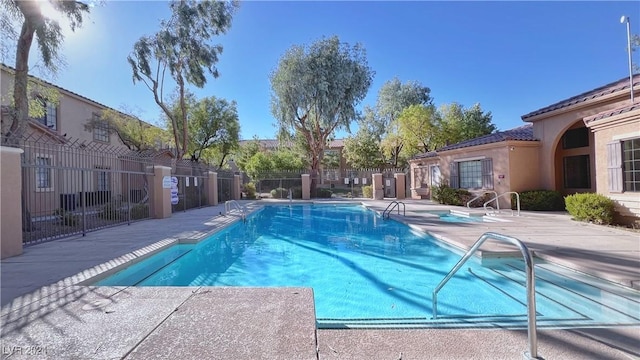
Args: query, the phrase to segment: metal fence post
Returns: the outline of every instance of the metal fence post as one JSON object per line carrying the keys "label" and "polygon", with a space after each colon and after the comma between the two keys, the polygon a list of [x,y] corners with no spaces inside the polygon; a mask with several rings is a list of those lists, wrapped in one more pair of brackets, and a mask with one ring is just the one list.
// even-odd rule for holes
{"label": "metal fence post", "polygon": [[131,190],[130,173],[127,173],[127,192],[128,190],[127,199],[127,215],[128,213],[127,220],[129,226],[131,223]]}
{"label": "metal fence post", "polygon": [[[86,228],[86,204],[87,200],[85,182],[85,170],[81,170],[81,192],[82,210],[82,235],[85,236],[87,231]],[[86,198],[82,199],[82,197],[83,196]]]}

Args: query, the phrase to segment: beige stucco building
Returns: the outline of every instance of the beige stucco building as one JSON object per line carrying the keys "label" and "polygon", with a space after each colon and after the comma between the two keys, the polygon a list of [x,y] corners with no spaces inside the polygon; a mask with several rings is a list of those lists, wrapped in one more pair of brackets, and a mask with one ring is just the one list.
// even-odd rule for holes
{"label": "beige stucco building", "polygon": [[[447,181],[451,187],[467,189],[475,193],[494,191],[499,194],[512,191],[516,192],[541,189],[556,190],[565,195],[581,192],[597,192],[616,200],[619,222],[638,222],[640,217],[640,101],[631,102],[629,78],[625,78],[555,103],[522,116],[522,120],[530,124],[524,126],[447,146],[430,153],[419,154],[410,160],[412,197],[417,198],[430,196],[429,187],[437,184],[441,181]],[[634,75],[633,80],[635,94],[640,95],[640,75]],[[509,195],[500,199],[502,206],[510,206]]]}
{"label": "beige stucco building", "polygon": [[[109,128],[109,123],[101,118],[105,110],[117,112],[125,117],[129,116],[100,103],[36,77],[29,76],[29,95],[32,100],[40,101],[43,108],[42,116],[30,119],[24,133],[24,139],[20,141],[20,146],[24,151],[22,158],[23,165],[22,178],[25,205],[34,217],[46,218],[55,213],[57,209],[72,210],[85,202],[90,206],[108,203],[115,198],[114,194],[124,193],[131,197],[139,199],[144,191],[139,179],[127,179],[123,181],[121,172],[134,170],[142,172],[138,161],[133,161],[125,154],[132,153],[137,160],[140,156],[121,141],[116,132]],[[0,63],[0,115],[3,130],[7,129],[11,120],[9,114],[14,82],[14,69]],[[49,101],[39,96],[45,92],[55,91],[56,101]]]}

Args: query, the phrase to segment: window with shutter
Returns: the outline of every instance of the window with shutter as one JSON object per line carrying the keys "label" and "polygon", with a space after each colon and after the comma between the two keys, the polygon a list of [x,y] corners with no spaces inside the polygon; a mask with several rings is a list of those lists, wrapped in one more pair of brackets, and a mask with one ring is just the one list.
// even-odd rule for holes
{"label": "window with shutter", "polygon": [[490,157],[489,159],[485,159],[481,161],[482,165],[482,188],[485,189],[493,189],[494,186],[493,181],[493,171],[492,160]]}
{"label": "window with shutter", "polygon": [[619,148],[622,152],[621,157],[617,157],[622,160],[622,180],[623,184],[622,187],[625,192],[640,192],[640,138],[624,140]]}
{"label": "window with shutter", "polygon": [[607,145],[607,157],[608,179],[608,186],[610,192],[623,192],[623,184],[622,177],[623,173],[622,164],[622,144],[619,140],[615,142],[609,143]]}
{"label": "window with shutter", "polygon": [[459,188],[458,166],[458,162],[452,162],[450,165],[450,178],[449,180],[450,184],[449,184],[451,188]]}

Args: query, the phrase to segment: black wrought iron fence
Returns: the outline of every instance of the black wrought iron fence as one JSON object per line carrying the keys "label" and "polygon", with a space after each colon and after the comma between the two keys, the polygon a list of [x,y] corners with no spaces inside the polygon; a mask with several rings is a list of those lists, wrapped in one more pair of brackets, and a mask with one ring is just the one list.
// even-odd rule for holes
{"label": "black wrought iron fence", "polygon": [[298,199],[302,198],[302,180],[301,175],[307,173],[304,171],[281,171],[277,172],[259,173],[253,181],[256,189],[256,196],[260,198],[288,199],[290,195],[292,199]]}
{"label": "black wrought iron fence", "polygon": [[232,199],[233,193],[234,172],[230,171],[218,170],[217,173],[217,181],[218,201],[222,203]]}
{"label": "black wrought iron fence", "polygon": [[22,173],[23,242],[27,245],[78,234],[85,234],[89,231],[148,218],[152,212],[150,200],[150,183],[153,176],[153,164],[152,159],[123,147],[119,147],[93,142],[86,142],[48,135],[31,135],[20,141],[19,145],[24,151],[21,157]]}
{"label": "black wrought iron fence", "polygon": [[187,160],[174,161],[174,166],[172,166],[172,175],[175,179],[172,183],[172,212],[184,211],[194,208],[200,208],[208,205],[209,194],[208,189],[209,171],[213,171],[214,169],[204,164]]}

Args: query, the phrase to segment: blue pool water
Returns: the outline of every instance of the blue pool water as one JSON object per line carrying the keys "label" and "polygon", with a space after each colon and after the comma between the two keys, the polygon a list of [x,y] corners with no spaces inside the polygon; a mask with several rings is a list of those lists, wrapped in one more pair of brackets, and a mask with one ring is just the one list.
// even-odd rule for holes
{"label": "blue pool water", "polygon": [[[484,326],[524,326],[526,312],[525,281],[522,260],[499,261],[487,266],[471,260],[440,292],[438,298],[438,319],[432,320],[432,291],[462,255],[446,247],[430,236],[393,220],[383,220],[378,214],[361,206],[298,205],[294,206],[268,206],[247,218],[247,222],[238,222],[198,243],[175,245],[100,282],[96,285],[157,286],[242,286],[257,287],[272,286],[313,287],[319,327],[363,327]],[[570,324],[639,324],[640,305],[637,292],[605,284],[599,287],[571,272],[561,273],[549,264],[536,265],[538,321],[548,326],[561,327]]]}

